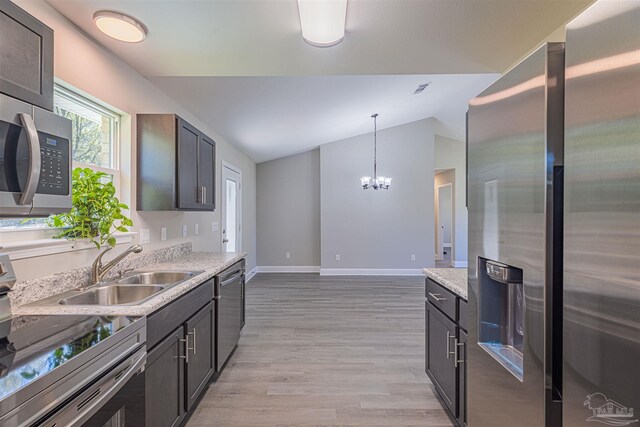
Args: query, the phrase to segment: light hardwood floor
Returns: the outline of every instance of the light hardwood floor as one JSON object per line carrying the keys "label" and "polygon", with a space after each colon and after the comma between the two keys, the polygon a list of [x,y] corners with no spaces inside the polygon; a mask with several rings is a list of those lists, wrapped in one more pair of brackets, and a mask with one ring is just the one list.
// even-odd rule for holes
{"label": "light hardwood floor", "polygon": [[259,274],[247,284],[247,323],[237,350],[217,381],[211,385],[188,423],[188,427],[215,426],[448,426],[452,425],[434,393],[433,387],[424,371],[424,280],[418,277],[330,277],[306,274]]}

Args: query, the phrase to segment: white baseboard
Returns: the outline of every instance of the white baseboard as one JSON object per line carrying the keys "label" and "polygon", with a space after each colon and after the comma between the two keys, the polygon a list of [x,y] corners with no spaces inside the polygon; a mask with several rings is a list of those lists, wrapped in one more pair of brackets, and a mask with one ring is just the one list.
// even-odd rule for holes
{"label": "white baseboard", "polygon": [[255,269],[257,273],[320,273],[320,266],[257,266]]}
{"label": "white baseboard", "polygon": [[245,279],[245,283],[247,283],[256,275],[257,271],[257,267],[254,267],[254,268],[247,273],[246,272]]}
{"label": "white baseboard", "polygon": [[422,269],[351,269],[347,268],[329,269],[324,269],[320,269],[320,275],[329,276],[349,276],[360,275],[383,276],[422,276],[423,274]]}
{"label": "white baseboard", "polygon": [[454,261],[456,260],[452,261],[452,267],[459,268],[467,268],[468,266],[468,262],[466,261]]}

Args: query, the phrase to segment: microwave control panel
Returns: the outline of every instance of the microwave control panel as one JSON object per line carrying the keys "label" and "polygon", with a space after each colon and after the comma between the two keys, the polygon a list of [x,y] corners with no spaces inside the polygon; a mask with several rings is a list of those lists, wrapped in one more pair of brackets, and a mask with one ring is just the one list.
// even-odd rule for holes
{"label": "microwave control panel", "polygon": [[69,147],[69,142],[67,139],[53,136],[39,131],[41,162],[40,178],[38,184],[37,193],[41,194],[62,195],[68,195],[70,190],[69,179],[70,164]]}

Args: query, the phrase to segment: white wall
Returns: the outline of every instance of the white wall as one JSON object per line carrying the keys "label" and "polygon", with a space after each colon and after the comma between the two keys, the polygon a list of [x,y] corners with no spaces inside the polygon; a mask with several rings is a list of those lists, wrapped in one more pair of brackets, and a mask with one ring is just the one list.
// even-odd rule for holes
{"label": "white wall", "polygon": [[[378,174],[393,177],[391,190],[363,190],[360,184],[360,176],[372,175],[373,153],[373,133],[366,134],[321,146],[321,266],[323,271],[338,269],[418,269],[434,265],[434,211],[433,207],[434,149],[434,119],[427,119],[383,130],[378,132]],[[336,254],[341,255],[341,261],[335,261]],[[411,261],[411,254],[416,255],[416,261]]]}
{"label": "white wall", "polygon": [[[259,266],[320,266],[320,150],[316,149],[311,151],[266,162],[257,165],[257,260]],[[290,253],[290,259],[285,258],[286,252]]]}
{"label": "white wall", "polygon": [[454,246],[452,252],[452,260],[459,264],[459,266],[465,266],[467,259],[467,253],[468,249],[467,240],[468,229],[467,224],[467,213],[465,197],[466,193],[466,150],[464,142],[436,135],[435,138],[435,169],[454,169],[453,203],[455,227],[454,228]]}
{"label": "white wall", "polygon": [[[256,167],[252,160],[229,144],[213,129],[186,110],[116,56],[99,45],[43,0],[15,0],[18,5],[55,30],[54,72],[57,79],[79,90],[86,95],[100,100],[119,110],[124,114],[122,126],[121,165],[122,199],[131,206],[135,232],[141,228],[151,228],[151,243],[145,246],[149,249],[172,245],[180,242],[191,241],[195,251],[218,251],[221,246],[220,232],[211,232],[211,222],[220,222],[220,188],[216,189],[216,212],[135,212],[135,113],[176,113],[213,138],[217,144],[217,183],[220,183],[221,161],[226,161],[242,169],[244,186],[243,193],[243,250],[248,252],[247,267],[251,268],[256,265],[256,193],[255,189]],[[95,249],[56,255],[14,261],[14,266],[20,280],[26,280],[90,264],[96,254]],[[180,228],[183,223],[189,226],[189,238],[181,238]],[[163,225],[167,227],[167,241],[160,242],[160,229]],[[192,236],[195,223],[199,223],[200,235]]]}

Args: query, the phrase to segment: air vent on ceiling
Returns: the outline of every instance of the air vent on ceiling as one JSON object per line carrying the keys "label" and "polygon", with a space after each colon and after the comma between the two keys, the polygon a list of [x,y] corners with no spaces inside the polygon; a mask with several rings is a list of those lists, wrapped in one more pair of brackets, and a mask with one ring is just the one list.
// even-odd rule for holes
{"label": "air vent on ceiling", "polygon": [[427,87],[432,83],[430,82],[427,83],[419,85],[415,91],[414,90],[414,94],[418,94],[422,93],[425,89]]}

